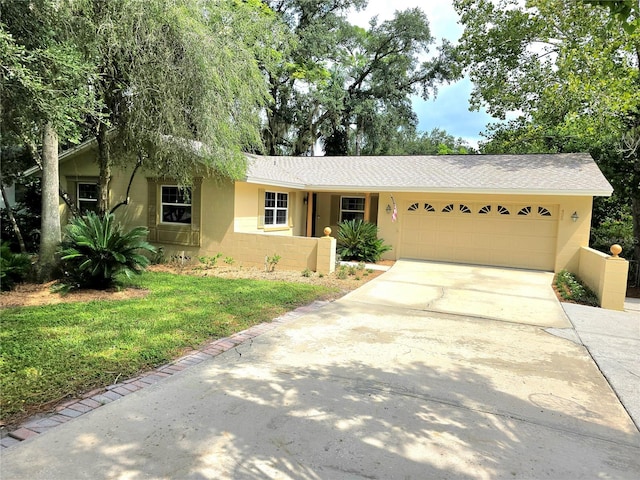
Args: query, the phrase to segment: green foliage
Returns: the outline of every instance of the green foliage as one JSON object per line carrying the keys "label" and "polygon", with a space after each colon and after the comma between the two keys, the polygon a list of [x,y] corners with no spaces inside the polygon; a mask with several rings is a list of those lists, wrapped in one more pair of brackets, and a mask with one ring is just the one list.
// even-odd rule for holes
{"label": "green foliage", "polygon": [[31,259],[29,255],[12,252],[7,242],[3,242],[0,246],[0,286],[3,291],[13,289],[15,285],[27,279],[31,272]]}
{"label": "green foliage", "polygon": [[303,270],[302,275],[303,277],[308,278],[313,276],[313,271],[309,270],[311,269],[305,268],[307,269]]}
{"label": "green foliage", "polygon": [[198,257],[199,261],[203,264],[205,268],[212,268],[216,266],[218,259],[222,257],[224,255],[220,252],[219,252],[214,256],[202,256]]}
{"label": "green foliage", "polygon": [[566,270],[561,270],[556,276],[554,282],[557,290],[562,298],[567,301],[592,306],[600,306],[596,294],[586,286],[574,275]]}
{"label": "green foliage", "polygon": [[[452,53],[465,69],[474,85],[471,101],[473,109],[484,105],[492,116],[504,119],[509,112],[520,111],[522,116],[506,125],[489,129],[490,142],[481,146],[482,153],[590,152],[614,187],[618,198],[630,204],[635,227],[635,256],[640,258],[640,78],[638,60],[640,56],[640,28],[624,28],[630,21],[637,25],[638,0],[625,0],[608,2],[575,0],[531,0],[525,3],[514,0],[455,0],[453,4],[460,16],[464,31],[459,43]],[[611,12],[607,11],[602,5],[609,5]]]}
{"label": "green foliage", "polygon": [[375,262],[379,260],[383,253],[390,251],[392,247],[384,244],[384,240],[377,238],[378,227],[374,224],[357,219],[341,222],[339,226],[337,242],[339,255],[344,259],[349,260],[356,260],[366,262]]}
{"label": "green foliage", "polygon": [[229,265],[233,265],[235,262],[234,258],[229,256],[228,256],[224,258],[224,263]]}
{"label": "green foliage", "polygon": [[89,211],[85,216],[74,218],[66,228],[60,252],[64,276],[62,283],[67,289],[84,288],[106,289],[114,285],[117,276],[123,274],[128,278],[141,273],[151,262],[142,252],[155,253],[156,249],[146,241],[147,229],[139,226],[125,233],[112,214],[101,216]]}
{"label": "green foliage", "polygon": [[435,128],[429,132],[419,132],[413,127],[392,130],[382,127],[381,132],[374,137],[372,135],[362,149],[362,155],[434,155],[467,154],[475,153],[474,149],[462,138],[456,138],[449,134],[443,129]]}
{"label": "green foliage", "polygon": [[236,280],[148,272],[132,280],[138,288],[149,290],[146,297],[116,301],[93,301],[8,309],[2,310],[2,328],[0,340],[0,409],[3,421],[9,420],[11,416],[68,396],[79,395],[94,388],[103,387],[138,374],[142,370],[164,364],[181,355],[188,348],[197,348],[210,339],[224,337],[277,317],[291,309],[308,303],[327,294],[329,289],[308,284],[267,281]]}
{"label": "green foliage", "polygon": [[305,0],[267,1],[289,29],[292,40],[288,45],[281,63],[267,74],[274,101],[267,113],[267,119],[263,134],[267,152],[272,155],[285,154],[311,154],[317,141],[321,139],[326,155],[353,154],[385,154],[389,144],[402,144],[390,140],[398,130],[414,128],[417,122],[411,103],[411,96],[419,95],[426,99],[434,90],[437,84],[451,78],[454,64],[448,56],[440,55],[427,62],[421,61],[434,41],[425,14],[418,8],[396,11],[392,19],[380,22],[375,19],[365,28],[349,24],[347,19],[348,9],[357,10],[366,5],[366,1],[324,0],[310,2]]}
{"label": "green foliage", "polygon": [[346,267],[347,266],[341,265],[337,271],[336,272],[336,277],[339,279],[343,280],[348,278],[348,271]]}
{"label": "green foliage", "polygon": [[617,217],[607,218],[598,225],[593,227],[591,232],[590,247],[611,255],[610,248],[612,244],[619,244],[623,250],[622,257],[626,257],[633,254],[634,249],[636,242],[633,232],[633,226],[631,214],[627,212],[622,214]]}
{"label": "green foliage", "polygon": [[281,256],[279,256],[275,252],[273,256],[266,256],[265,259],[265,271],[269,272],[273,272],[274,271],[276,266],[279,262],[281,260]]}
{"label": "green foliage", "polygon": [[[27,180],[23,179],[16,188],[24,193],[16,195],[16,203],[12,208],[13,214],[21,232],[24,240],[27,252],[37,252],[39,247],[40,238],[41,204],[41,197],[40,182],[38,178],[31,178]],[[8,242],[10,246],[14,251],[19,249],[19,244],[10,222],[5,207],[0,210],[0,237]]]}

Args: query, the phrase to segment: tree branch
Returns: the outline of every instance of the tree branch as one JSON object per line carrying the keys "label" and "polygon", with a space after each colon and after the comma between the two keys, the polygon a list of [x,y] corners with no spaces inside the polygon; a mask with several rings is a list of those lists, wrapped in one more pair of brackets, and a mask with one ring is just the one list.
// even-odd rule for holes
{"label": "tree branch", "polygon": [[120,207],[129,204],[130,200],[130,191],[134,177],[137,171],[142,165],[142,155],[139,153],[137,162],[135,167],[131,175],[126,192],[126,196],[125,200],[120,202],[113,207],[110,211],[111,215]]}

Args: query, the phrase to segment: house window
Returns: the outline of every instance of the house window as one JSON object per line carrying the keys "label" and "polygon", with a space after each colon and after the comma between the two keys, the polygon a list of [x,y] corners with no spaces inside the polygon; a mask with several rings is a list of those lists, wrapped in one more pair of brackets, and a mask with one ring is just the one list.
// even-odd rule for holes
{"label": "house window", "polygon": [[162,223],[191,224],[192,214],[192,201],[191,188],[174,186],[161,185],[161,219]]}
{"label": "house window", "polygon": [[538,214],[541,216],[545,216],[549,217],[553,215],[551,213],[547,208],[540,206],[538,208]]}
{"label": "house window", "polygon": [[524,207],[519,210],[517,215],[522,216],[526,216],[530,214],[531,212],[531,206],[527,206],[525,207]]}
{"label": "house window", "polygon": [[340,220],[341,222],[349,220],[364,220],[365,204],[365,197],[341,197],[341,203]]}
{"label": "house window", "polygon": [[288,193],[272,192],[265,192],[265,197],[264,226],[279,226],[288,224],[288,219],[289,197]]}
{"label": "house window", "polygon": [[98,187],[96,183],[78,182],[77,185],[77,201],[79,212],[97,211],[98,199]]}

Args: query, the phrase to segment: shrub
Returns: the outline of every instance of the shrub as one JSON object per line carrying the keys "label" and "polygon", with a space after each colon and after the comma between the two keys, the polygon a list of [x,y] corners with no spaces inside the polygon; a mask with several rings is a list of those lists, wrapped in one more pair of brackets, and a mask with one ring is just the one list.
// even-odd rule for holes
{"label": "shrub", "polygon": [[77,217],[66,227],[60,253],[64,274],[62,282],[66,289],[81,288],[105,289],[114,285],[119,274],[123,274],[130,279],[133,274],[140,274],[151,262],[142,252],[156,253],[156,249],[146,241],[147,229],[143,227],[137,227],[125,233],[120,225],[115,223],[114,214],[98,215],[90,211],[85,216]]}
{"label": "shrub", "polygon": [[265,259],[265,271],[268,272],[272,272],[275,270],[275,266],[278,264],[281,259],[281,256],[280,256],[275,253],[272,257],[266,256]]}
{"label": "shrub", "polygon": [[8,242],[3,242],[0,246],[0,284],[2,290],[12,290],[16,284],[25,280],[31,272],[31,261],[30,256],[26,254],[16,253],[12,252]]}
{"label": "shrub", "polygon": [[599,225],[592,227],[590,243],[594,249],[610,254],[610,247],[614,244],[619,244],[623,249],[622,256],[629,259],[633,257],[636,240],[633,231],[633,223],[631,213],[624,212],[616,218],[606,217]]}
{"label": "shrub", "polygon": [[375,262],[379,260],[383,253],[391,250],[391,246],[383,244],[385,240],[377,238],[378,227],[374,224],[357,219],[345,221],[339,224],[338,237],[338,253],[343,259],[352,260],[356,260],[364,262]]}
{"label": "shrub", "polygon": [[204,264],[204,268],[213,268],[216,266],[218,259],[222,257],[222,253],[218,252],[215,256],[204,256],[198,257],[199,261],[203,264]]}
{"label": "shrub", "polygon": [[302,272],[302,276],[308,278],[312,276],[313,274],[313,272],[308,268],[307,268]]}
{"label": "shrub", "polygon": [[557,274],[554,282],[557,290],[563,300],[591,306],[600,306],[597,297],[594,292],[584,285],[582,283],[576,276],[566,270],[562,270]]}
{"label": "shrub", "polygon": [[345,266],[341,266],[337,271],[336,274],[337,278],[343,280],[347,278],[348,274],[347,275],[347,270]]}
{"label": "shrub", "polygon": [[[12,208],[13,214],[21,232],[26,248],[27,252],[37,252],[39,248],[40,238],[41,214],[41,201],[40,178],[33,178],[25,179],[23,178],[16,180],[16,203]],[[16,236],[8,216],[6,207],[0,210],[0,238],[7,241],[10,247],[13,251],[17,251],[19,246]]]}

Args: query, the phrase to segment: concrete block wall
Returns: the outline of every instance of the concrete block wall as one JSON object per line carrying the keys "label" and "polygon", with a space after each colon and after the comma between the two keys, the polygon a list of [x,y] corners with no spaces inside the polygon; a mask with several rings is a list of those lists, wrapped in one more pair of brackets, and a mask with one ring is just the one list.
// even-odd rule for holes
{"label": "concrete block wall", "polygon": [[624,302],[626,293],[629,262],[620,257],[608,255],[588,247],[582,247],[580,250],[579,263],[577,274],[596,294],[600,302],[600,307],[614,310],[624,311]]}

